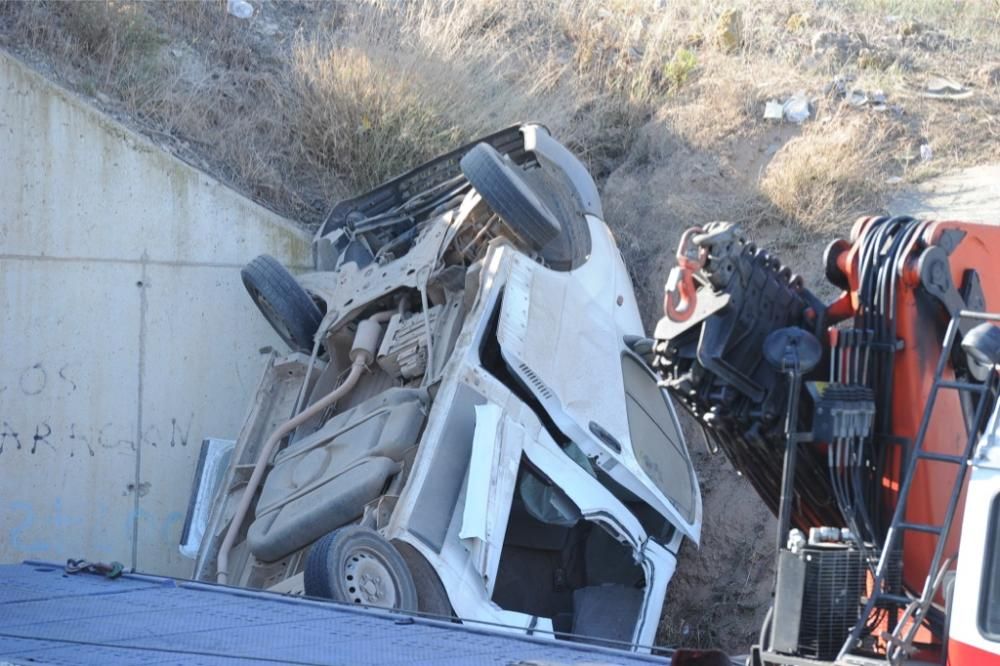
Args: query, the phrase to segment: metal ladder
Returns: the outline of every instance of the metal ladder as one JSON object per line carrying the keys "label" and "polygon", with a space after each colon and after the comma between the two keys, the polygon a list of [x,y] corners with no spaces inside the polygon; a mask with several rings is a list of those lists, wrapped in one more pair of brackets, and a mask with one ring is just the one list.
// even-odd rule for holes
{"label": "metal ladder", "polygon": [[[944,551],[967,474],[969,461],[977,442],[975,429],[968,433],[964,453],[957,455],[925,451],[923,447],[939,389],[950,389],[975,393],[980,395],[973,424],[981,424],[987,402],[986,393],[995,386],[996,373],[991,373],[985,384],[942,379],[943,372],[951,355],[961,318],[1000,321],[996,314],[960,311],[949,323],[925,408],[899,493],[895,509],[875,571],[871,594],[862,613],[840,651],[836,662],[843,660],[856,649],[872,612],[883,602],[906,607],[890,633],[881,637],[887,642],[885,660],[896,666],[912,652],[913,641],[927,615],[951,559],[943,561]],[[926,461],[957,465],[955,480],[942,524],[934,525],[906,522],[905,515],[913,478],[919,461]],[[903,533],[907,531],[930,534],[936,537],[934,553],[921,594],[917,598],[883,591],[890,569],[890,564]]]}

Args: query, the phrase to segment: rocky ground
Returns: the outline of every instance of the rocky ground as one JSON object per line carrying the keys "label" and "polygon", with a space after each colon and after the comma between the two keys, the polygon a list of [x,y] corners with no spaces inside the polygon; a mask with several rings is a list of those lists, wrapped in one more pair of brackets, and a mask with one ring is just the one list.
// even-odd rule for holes
{"label": "rocky ground", "polygon": [[[584,157],[599,180],[608,221],[618,237],[648,324],[655,323],[662,288],[680,232],[688,226],[720,219],[738,221],[755,241],[770,247],[822,294],[831,295],[817,268],[823,247],[863,213],[882,212],[894,195],[946,170],[1000,161],[1000,1],[884,0],[721,2],[471,0],[467,2],[285,2],[250,0],[248,19],[227,12],[227,2],[157,2],[27,3],[0,0],[0,43],[176,153],[275,210],[306,225],[316,225],[336,199],[361,190],[460,141],[522,119],[539,119]],[[685,547],[662,622],[660,642],[744,651],[755,636],[770,596],[774,520],[724,458],[707,452],[696,428],[688,428],[705,502],[702,548]]]}

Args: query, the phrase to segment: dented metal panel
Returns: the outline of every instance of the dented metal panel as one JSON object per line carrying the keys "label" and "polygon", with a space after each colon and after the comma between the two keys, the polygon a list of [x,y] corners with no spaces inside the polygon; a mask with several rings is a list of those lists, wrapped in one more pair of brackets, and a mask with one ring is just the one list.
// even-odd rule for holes
{"label": "dented metal panel", "polygon": [[[682,467],[678,475],[684,482],[675,495],[658,488],[638,460],[649,458],[632,440],[628,411],[621,408],[627,397],[621,356],[628,353],[623,339],[627,335],[642,336],[642,327],[631,299],[621,296],[632,292],[626,271],[603,224],[594,218],[588,218],[595,251],[583,266],[570,272],[553,272],[522,256],[513,257],[498,328],[498,337],[504,358],[553,418],[558,427],[609,475],[652,506],[697,544],[701,526],[701,498],[685,444],[679,440],[672,461]],[[664,398],[678,432],[675,413]]]}
{"label": "dented metal panel", "polygon": [[488,595],[492,597],[513,495],[523,448],[524,429],[521,425],[503,416],[503,410],[494,403],[475,406],[476,423],[460,536],[468,544],[476,565],[485,583]]}

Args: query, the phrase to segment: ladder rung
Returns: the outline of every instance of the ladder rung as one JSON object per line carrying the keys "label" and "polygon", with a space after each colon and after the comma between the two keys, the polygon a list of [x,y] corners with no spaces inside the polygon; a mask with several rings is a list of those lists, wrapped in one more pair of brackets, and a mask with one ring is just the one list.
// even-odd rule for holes
{"label": "ladder rung", "polygon": [[933,534],[940,534],[942,530],[941,526],[923,524],[915,523],[903,522],[898,525],[898,529],[910,530]]}
{"label": "ladder rung", "polygon": [[964,456],[927,451],[918,451],[916,455],[920,458],[932,461],[953,463],[956,464],[964,464],[968,461]]}
{"label": "ladder rung", "polygon": [[966,390],[978,393],[983,393],[986,389],[986,385],[982,384],[949,380],[940,380],[937,385],[942,388],[948,388],[962,390]]}
{"label": "ladder rung", "polygon": [[875,605],[878,606],[879,602],[888,602],[900,605],[909,605],[912,601],[909,597],[902,595],[890,593],[879,593],[874,595]]}

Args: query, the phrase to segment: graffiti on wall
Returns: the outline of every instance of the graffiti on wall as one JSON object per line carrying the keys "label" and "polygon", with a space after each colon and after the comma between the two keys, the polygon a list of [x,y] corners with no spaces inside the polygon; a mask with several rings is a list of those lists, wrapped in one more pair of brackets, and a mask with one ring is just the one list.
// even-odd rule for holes
{"label": "graffiti on wall", "polygon": [[[120,487],[94,488],[95,492],[76,496],[61,483],[46,484],[42,491],[30,484],[0,483],[8,492],[0,492],[0,561],[28,558],[51,559],[82,556],[88,559],[129,561],[133,537],[138,538],[145,552],[157,551],[157,561],[179,557],[175,550],[184,518],[181,506],[164,506],[161,500],[139,506],[133,496],[144,497],[151,491],[149,481],[134,484],[134,458],[137,448],[136,419],[112,413],[92,413],[84,371],[75,363],[55,363],[47,360],[3,369],[0,373],[0,471],[10,476],[40,466],[51,479],[84,473],[80,465],[90,465],[89,469],[115,464],[108,457],[121,460],[120,476],[130,481]],[[187,448],[192,440],[193,413],[179,418],[160,415],[143,429],[141,439],[142,451],[164,447]],[[184,459],[195,459],[193,451],[184,454]]]}
{"label": "graffiti on wall", "polygon": [[[33,455],[44,449],[73,458],[78,455],[94,457],[101,450],[136,451],[136,429],[133,421],[117,422],[110,420],[98,423],[82,424],[74,421],[62,422],[55,418],[25,420],[22,409],[5,409],[4,405],[11,405],[16,397],[20,400],[47,400],[54,412],[62,401],[69,399],[80,389],[71,364],[53,365],[37,362],[1,378],[0,389],[0,456],[12,452],[22,452]],[[184,418],[171,417],[168,422],[150,424],[144,428],[141,439],[143,446],[187,447],[190,442],[193,413]]]}

